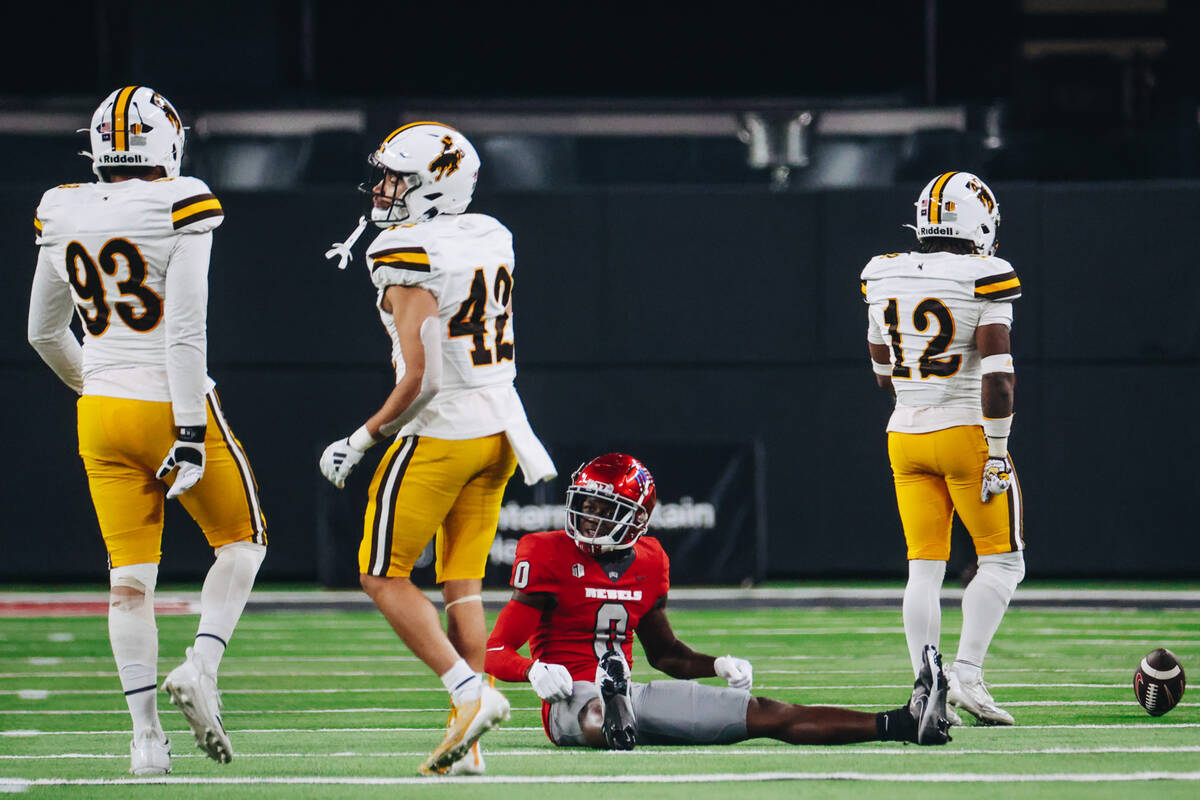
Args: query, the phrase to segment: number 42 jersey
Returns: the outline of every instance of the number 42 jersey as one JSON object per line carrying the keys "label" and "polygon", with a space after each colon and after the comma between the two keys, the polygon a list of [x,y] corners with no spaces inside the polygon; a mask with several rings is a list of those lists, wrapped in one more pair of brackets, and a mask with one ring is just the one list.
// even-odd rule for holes
{"label": "number 42 jersey", "polygon": [[863,298],[868,305],[868,342],[890,347],[891,376],[896,395],[896,409],[888,423],[888,431],[923,433],[955,426],[982,424],[980,356],[974,341],[977,327],[990,324],[1012,325],[1012,303],[1021,294],[1021,285],[1009,262],[992,256],[907,252],[874,257],[861,273]]}

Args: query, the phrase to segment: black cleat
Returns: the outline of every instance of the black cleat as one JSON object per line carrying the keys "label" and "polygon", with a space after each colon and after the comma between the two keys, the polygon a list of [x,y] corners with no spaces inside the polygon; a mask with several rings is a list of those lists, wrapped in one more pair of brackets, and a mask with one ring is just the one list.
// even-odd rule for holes
{"label": "black cleat", "polygon": [[604,707],[603,735],[607,749],[618,750],[634,750],[637,738],[637,726],[630,695],[629,671],[624,659],[619,650],[609,649],[601,659],[597,671],[597,680]]}
{"label": "black cleat", "polygon": [[948,732],[949,724],[946,718],[947,679],[942,668],[941,656],[933,645],[926,645],[922,654],[922,666],[914,686],[912,697],[909,704],[909,711],[912,716],[916,726],[915,742],[920,745],[943,745],[952,740]]}

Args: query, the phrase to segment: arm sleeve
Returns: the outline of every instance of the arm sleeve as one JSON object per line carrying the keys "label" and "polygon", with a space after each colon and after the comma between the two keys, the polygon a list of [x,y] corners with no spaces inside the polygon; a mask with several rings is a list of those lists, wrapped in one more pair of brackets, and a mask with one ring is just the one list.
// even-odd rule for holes
{"label": "arm sleeve", "polygon": [[54,270],[46,249],[40,248],[31,293],[28,327],[28,340],[42,359],[64,383],[78,394],[82,394],[83,385],[82,370],[82,347],[69,329],[73,305],[68,285]]}
{"label": "arm sleeve", "polygon": [[211,232],[178,236],[167,270],[165,308],[167,373],[175,426],[197,426],[206,424],[205,394],[208,386],[206,350],[206,325],[209,261],[212,237]]}
{"label": "arm sleeve", "polygon": [[485,672],[501,680],[512,682],[522,682],[526,680],[528,671],[533,663],[533,659],[521,655],[517,652],[535,632],[541,613],[538,609],[520,602],[510,601],[501,611],[486,646]]}

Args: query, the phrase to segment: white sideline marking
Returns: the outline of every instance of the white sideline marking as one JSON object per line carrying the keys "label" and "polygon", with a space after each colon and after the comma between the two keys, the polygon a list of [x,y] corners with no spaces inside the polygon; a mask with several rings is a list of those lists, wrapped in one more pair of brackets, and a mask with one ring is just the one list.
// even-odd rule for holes
{"label": "white sideline marking", "polygon": [[615,784],[734,783],[788,781],[841,781],[927,783],[1040,783],[1063,782],[1081,783],[1134,782],[1161,780],[1200,781],[1200,772],[1158,772],[1088,774],[1084,773],[1011,774],[949,773],[777,772],[652,775],[605,774],[601,775],[546,776],[443,776],[426,778],[297,776],[293,777],[184,777],[166,776],[114,779],[0,778],[0,785],[32,786],[190,785],[335,785],[382,786],[444,784]]}
{"label": "white sideline marking", "polygon": [[[731,747],[715,748],[691,747],[639,749],[632,752],[632,756],[657,757],[670,754],[715,756],[778,755],[790,758],[802,756],[824,757],[837,755],[934,756],[1019,755],[1080,755],[1103,754],[1164,754],[1200,752],[1200,746],[1150,747],[1047,748],[1039,749],[941,749],[934,751],[905,747],[899,742],[895,748],[845,748],[834,750],[826,748],[792,747],[773,745],[761,748],[743,748]],[[354,757],[367,758],[422,757],[428,755],[428,751],[420,751],[305,753],[238,753],[237,758],[339,758]],[[0,760],[108,759],[125,760],[130,756],[123,753],[60,753],[33,755],[0,755]],[[529,749],[489,749],[486,756],[509,757],[543,757],[547,755],[574,758],[578,757],[578,750],[567,748]],[[173,759],[186,758],[207,759],[208,755],[201,753],[172,754]]]}
{"label": "white sideline marking", "polygon": [[[1200,723],[1114,723],[1103,724],[992,726],[985,729],[991,735],[1007,732],[1019,734],[1024,731],[1035,730],[1107,730],[1130,729],[1152,730],[1200,728]],[[318,728],[240,728],[226,727],[229,733],[245,734],[316,733],[370,733],[425,732],[445,729],[441,726],[426,727],[340,727]],[[35,729],[16,729],[0,730],[0,737],[27,738],[42,736],[85,736],[116,735],[129,736],[130,732],[127,728],[118,730],[92,730],[46,731]],[[506,724],[489,732],[489,739],[499,733],[523,731],[543,731],[541,726],[514,726]],[[188,730],[170,730],[167,735],[191,735]],[[939,749],[931,752],[942,753],[947,751]],[[689,747],[686,752],[697,752]]]}
{"label": "white sideline marking", "polygon": [[[449,709],[448,705],[434,707],[400,708],[369,707],[363,708],[331,709],[251,709],[232,711],[225,709],[225,718],[231,718],[246,715],[297,714],[388,713],[403,713],[426,712],[446,714]],[[0,710],[0,715],[47,715],[58,716],[81,715],[129,715],[128,709],[91,709],[69,710],[56,709],[50,710],[29,710]],[[513,711],[541,711],[541,706],[536,707],[512,707]],[[1019,705],[1014,702],[1007,705]]]}

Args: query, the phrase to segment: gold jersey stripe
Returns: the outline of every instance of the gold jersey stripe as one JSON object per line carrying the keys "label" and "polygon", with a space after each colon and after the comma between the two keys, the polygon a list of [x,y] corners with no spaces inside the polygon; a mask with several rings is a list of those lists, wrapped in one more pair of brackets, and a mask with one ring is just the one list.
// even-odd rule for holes
{"label": "gold jersey stripe", "polygon": [[390,133],[384,140],[384,146],[393,138],[400,133],[416,126],[425,125],[438,125],[458,132],[452,127],[436,121],[418,121],[403,125]]}
{"label": "gold jersey stripe", "polygon": [[37,231],[41,233],[43,229],[43,224],[39,219],[35,217],[34,220],[34,226]]}
{"label": "gold jersey stripe", "polygon": [[422,264],[426,265],[431,264],[427,253],[394,253],[393,254],[374,257],[375,262],[388,263],[401,263]]}
{"label": "gold jersey stripe", "polygon": [[221,210],[220,202],[214,197],[190,204],[172,212],[172,221],[177,222],[183,218],[203,211],[212,210]]}
{"label": "gold jersey stripe", "polygon": [[134,85],[124,87],[118,94],[114,104],[111,135],[114,151],[128,151],[127,127],[128,121],[128,111],[134,94],[139,87]]}
{"label": "gold jersey stripe", "polygon": [[941,221],[941,213],[942,193],[946,184],[958,172],[948,172],[940,176],[934,183],[930,193],[929,214],[929,220],[930,224],[939,224]]}
{"label": "gold jersey stripe", "polygon": [[1013,289],[1020,288],[1020,281],[1015,277],[1002,282],[993,283],[982,286],[977,286],[974,294],[987,296]]}

